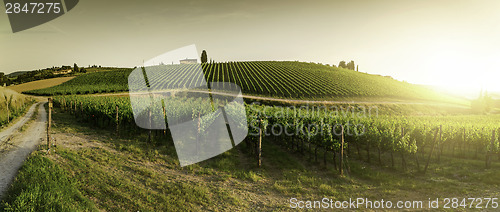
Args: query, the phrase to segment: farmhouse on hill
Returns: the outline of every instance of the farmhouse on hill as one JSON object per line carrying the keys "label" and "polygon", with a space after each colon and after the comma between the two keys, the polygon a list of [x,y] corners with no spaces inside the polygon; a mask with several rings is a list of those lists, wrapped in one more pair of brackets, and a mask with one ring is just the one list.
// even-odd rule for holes
{"label": "farmhouse on hill", "polygon": [[180,60],[180,64],[195,64],[197,63],[197,59],[191,59],[185,58],[187,59]]}

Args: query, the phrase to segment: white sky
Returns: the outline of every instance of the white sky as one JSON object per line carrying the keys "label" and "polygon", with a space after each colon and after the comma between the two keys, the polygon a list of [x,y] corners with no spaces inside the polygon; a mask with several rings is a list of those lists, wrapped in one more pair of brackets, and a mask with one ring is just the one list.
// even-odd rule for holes
{"label": "white sky", "polygon": [[456,89],[479,89],[500,90],[500,63],[500,0],[423,0],[417,1],[399,0],[389,1],[369,0],[337,1],[329,0],[249,1],[235,0],[117,1],[113,2],[107,1],[88,0],[82,1],[69,13],[50,22],[32,29],[12,34],[6,13],[0,13],[0,72],[10,73],[14,71],[38,69],[46,67],[77,64],[84,66],[95,64],[106,66],[132,67],[171,50],[195,43],[199,51],[206,49],[209,57],[217,61],[263,60],[294,60],[336,64],[341,60],[353,60],[359,65],[360,71],[376,74],[389,75],[397,79],[415,83],[439,85]]}

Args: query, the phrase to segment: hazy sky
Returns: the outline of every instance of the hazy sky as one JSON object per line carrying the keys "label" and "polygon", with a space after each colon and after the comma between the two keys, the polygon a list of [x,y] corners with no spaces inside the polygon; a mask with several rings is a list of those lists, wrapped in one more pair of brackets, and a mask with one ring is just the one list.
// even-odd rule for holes
{"label": "hazy sky", "polygon": [[284,1],[264,0],[255,1],[225,0],[132,1],[128,0],[116,1],[81,0],[75,8],[65,15],[43,25],[18,33],[12,34],[7,15],[0,12],[0,72],[8,73],[19,70],[28,70],[56,66],[78,64],[83,67],[93,63],[105,66],[132,67],[168,51],[195,43],[199,51],[206,49],[209,57],[217,61],[261,60],[294,60],[336,64],[341,60],[353,60],[359,65],[360,71],[391,76],[414,83],[439,84],[451,87],[480,88],[482,83],[485,88],[500,90],[500,30],[500,1],[496,0],[420,0],[416,1],[396,0],[392,1],[362,0],[344,1],[288,0]]}

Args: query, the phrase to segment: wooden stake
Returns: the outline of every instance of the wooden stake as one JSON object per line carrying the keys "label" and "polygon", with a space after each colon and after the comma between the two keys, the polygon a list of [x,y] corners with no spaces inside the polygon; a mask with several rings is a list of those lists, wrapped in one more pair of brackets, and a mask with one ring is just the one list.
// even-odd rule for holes
{"label": "wooden stake", "polygon": [[116,107],[116,135],[119,136],[119,108],[117,104]]}
{"label": "wooden stake", "polygon": [[465,159],[465,152],[466,138],[466,130],[464,127],[463,132],[463,139],[462,150],[462,154]]}
{"label": "wooden stake", "polygon": [[438,132],[439,132],[439,129],[437,129],[434,136],[433,144],[431,150],[430,154],[429,152],[428,160],[424,169],[424,174],[426,173],[431,157],[434,150],[435,145]]}
{"label": "wooden stake", "polygon": [[[500,146],[499,144],[499,149],[497,149],[498,153],[498,160],[500,160]],[[499,135],[500,138],[500,127],[498,130],[498,134],[496,135]],[[499,142],[500,144],[500,140],[499,138]]]}
{"label": "wooden stake", "polygon": [[495,144],[494,143],[496,135],[496,130],[493,130],[492,138],[491,141],[490,148],[487,153],[486,156],[486,167],[487,169],[490,168],[491,161],[490,158],[491,154],[492,156],[493,151],[492,151]]}
{"label": "wooden stake", "polygon": [[48,115],[47,132],[47,150],[51,149],[50,148],[50,138],[51,122],[51,113],[52,107],[53,101],[52,103],[52,98],[48,98]]}
{"label": "wooden stake", "polygon": [[148,109],[149,126],[148,135],[148,142],[151,142],[151,136],[152,130],[151,132],[152,124],[151,113],[151,109]]}
{"label": "wooden stake", "polygon": [[200,143],[201,127],[201,112],[199,112],[198,117],[197,129],[196,146],[196,153],[197,157],[199,155]]}
{"label": "wooden stake", "polygon": [[[164,103],[162,106],[164,118],[166,121],[166,111]],[[166,127],[163,131],[164,137],[166,137]]]}
{"label": "wooden stake", "polygon": [[344,155],[343,157],[344,153],[344,129],[342,125],[341,127],[341,142],[340,159],[340,164],[339,169],[340,167],[339,173],[340,171],[340,176],[343,176],[343,164],[344,160],[343,162]]}
{"label": "wooden stake", "polygon": [[442,151],[442,147],[443,149],[442,144],[443,146],[442,141],[442,125],[440,125],[439,128],[439,142],[438,147],[439,149],[437,150],[441,152],[438,152],[438,161],[436,162],[440,163],[440,159]]}
{"label": "wooden stake", "polygon": [[257,151],[258,167],[260,168],[262,164],[261,153],[262,137],[262,119],[260,119],[259,122],[259,138],[257,146]]}

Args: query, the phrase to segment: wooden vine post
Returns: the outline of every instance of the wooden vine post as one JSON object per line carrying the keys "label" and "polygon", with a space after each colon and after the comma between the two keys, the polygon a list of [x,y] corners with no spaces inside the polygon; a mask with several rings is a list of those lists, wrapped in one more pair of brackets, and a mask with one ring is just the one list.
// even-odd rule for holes
{"label": "wooden vine post", "polygon": [[[196,153],[197,157],[199,154],[200,146],[201,126],[201,112],[199,112],[198,115],[197,128],[196,145]],[[164,110],[165,112],[165,109]],[[166,130],[165,131],[166,133]]]}
{"label": "wooden vine post", "polygon": [[436,132],[435,132],[432,146],[431,151],[429,154],[427,162],[423,173],[425,174],[427,170],[428,166],[430,162],[431,157],[433,153],[436,141],[437,135],[439,131],[439,129],[436,129]]}
{"label": "wooden vine post", "polygon": [[119,108],[117,104],[116,107],[116,135],[119,136]]}
{"label": "wooden vine post", "polygon": [[152,142],[151,136],[152,132],[151,127],[152,129],[152,125],[151,108],[149,108],[148,111],[149,124],[148,135],[148,141],[149,143]]}
{"label": "wooden vine post", "polygon": [[[165,121],[166,119],[166,111],[164,103],[162,106],[164,118]],[[166,137],[167,126],[163,131],[164,137]],[[167,122],[166,124],[168,125]]]}
{"label": "wooden vine post", "polygon": [[259,168],[260,168],[262,164],[261,155],[262,136],[262,119],[260,119],[259,122],[259,137],[257,145],[257,158],[258,164],[257,164]]}
{"label": "wooden vine post", "polygon": [[465,158],[465,151],[466,147],[465,149],[466,141],[466,130],[464,126],[463,131],[463,137],[462,152],[462,157]]}
{"label": "wooden vine post", "polygon": [[11,103],[13,96],[13,95],[10,96],[10,100],[4,93],[5,102],[6,100],[7,116],[7,123],[10,123],[10,109]]}
{"label": "wooden vine post", "polygon": [[339,170],[340,176],[343,176],[343,166],[344,160],[343,162],[344,156],[344,129],[342,125],[341,127],[341,140],[340,157],[339,168],[340,168]]}
{"label": "wooden vine post", "polygon": [[440,161],[442,150],[441,152],[443,144],[442,141],[442,125],[440,125],[439,128],[439,134],[438,147],[437,154],[438,158],[437,159],[437,163],[440,163]]}
{"label": "wooden vine post", "polygon": [[50,138],[51,122],[51,113],[52,115],[51,111],[53,106],[52,98],[48,98],[48,114],[47,131],[47,150],[50,150]]}
{"label": "wooden vine post", "polygon": [[493,153],[493,148],[495,144],[496,130],[493,130],[493,131],[490,147],[486,155],[486,167],[487,169],[490,168],[491,162],[491,156],[493,156],[494,152]]}
{"label": "wooden vine post", "polygon": [[[497,148],[498,156],[498,160],[500,160],[500,144],[498,150]],[[498,130],[498,134],[497,134],[499,138],[500,136],[500,127]],[[500,143],[500,138],[499,141]]]}
{"label": "wooden vine post", "polygon": [[[401,151],[402,163],[402,167],[405,172],[406,170],[407,167],[406,166],[405,156],[403,151]],[[401,140],[403,140],[405,135],[404,127],[401,127]],[[409,143],[408,144],[409,146]]]}

